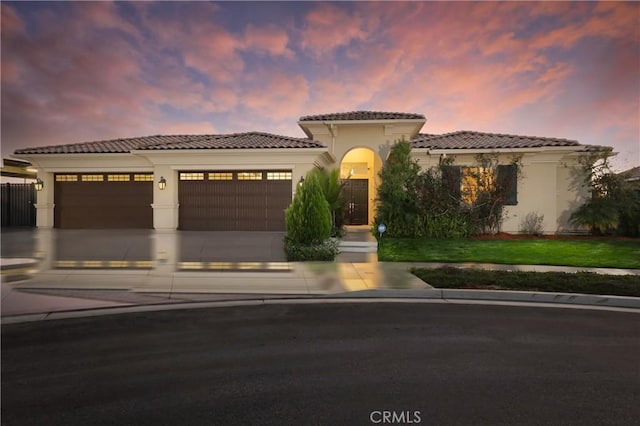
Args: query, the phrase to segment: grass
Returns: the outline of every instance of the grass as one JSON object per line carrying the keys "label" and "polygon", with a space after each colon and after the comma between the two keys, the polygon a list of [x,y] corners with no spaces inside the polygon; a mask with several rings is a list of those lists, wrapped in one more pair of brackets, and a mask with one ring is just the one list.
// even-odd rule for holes
{"label": "grass", "polygon": [[450,267],[444,267],[435,269],[415,268],[410,271],[427,283],[437,288],[504,290],[560,292],[640,297],[640,276],[628,275],[617,276],[609,275],[603,275],[585,272],[573,273],[548,272],[544,273],[536,272],[527,272],[493,271],[474,269],[462,269]]}
{"label": "grass", "polygon": [[458,239],[444,240],[382,238],[379,243],[378,256],[380,261],[431,262],[475,262],[479,263],[560,265],[585,267],[640,268],[640,240],[588,239],[521,239],[505,240]]}

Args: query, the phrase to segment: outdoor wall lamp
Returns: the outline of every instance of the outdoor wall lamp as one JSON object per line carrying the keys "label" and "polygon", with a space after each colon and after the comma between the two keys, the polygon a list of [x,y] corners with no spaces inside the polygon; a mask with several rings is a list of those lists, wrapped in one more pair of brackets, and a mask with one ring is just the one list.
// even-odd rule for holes
{"label": "outdoor wall lamp", "polygon": [[167,184],[167,183],[164,177],[161,176],[161,177],[158,183],[158,187],[160,190],[164,190],[166,188]]}
{"label": "outdoor wall lamp", "polygon": [[34,182],[34,186],[36,190],[37,191],[41,191],[44,187],[44,182],[39,178],[37,178],[35,184]]}
{"label": "outdoor wall lamp", "polygon": [[302,186],[304,182],[304,178],[302,175],[301,177],[298,184],[300,186]]}

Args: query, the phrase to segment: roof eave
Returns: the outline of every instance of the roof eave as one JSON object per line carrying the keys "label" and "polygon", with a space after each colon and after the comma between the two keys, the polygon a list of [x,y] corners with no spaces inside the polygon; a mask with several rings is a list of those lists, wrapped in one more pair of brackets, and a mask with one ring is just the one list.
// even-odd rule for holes
{"label": "roof eave", "polygon": [[300,147],[302,148],[214,148],[202,149],[198,148],[168,149],[132,150],[130,154],[147,156],[152,155],[169,155],[184,154],[184,155],[209,153],[226,154],[235,153],[233,154],[244,153],[262,153],[275,151],[279,153],[285,153],[316,152],[320,153],[328,151],[326,147],[310,147],[306,148]]}
{"label": "roof eave", "polygon": [[335,124],[385,124],[408,123],[426,123],[426,118],[420,119],[400,119],[396,118],[394,119],[384,119],[362,120],[300,120],[297,122],[299,126],[303,127],[303,124],[324,124],[328,123]]}
{"label": "roof eave", "polygon": [[425,151],[431,154],[450,154],[454,153],[469,154],[473,154],[494,153],[498,152],[515,153],[540,152],[567,152],[571,153],[576,152],[580,152],[582,145],[575,146],[554,146],[532,147],[518,147],[510,148],[506,147],[498,148],[435,148],[437,149],[429,148],[413,148],[411,149]]}

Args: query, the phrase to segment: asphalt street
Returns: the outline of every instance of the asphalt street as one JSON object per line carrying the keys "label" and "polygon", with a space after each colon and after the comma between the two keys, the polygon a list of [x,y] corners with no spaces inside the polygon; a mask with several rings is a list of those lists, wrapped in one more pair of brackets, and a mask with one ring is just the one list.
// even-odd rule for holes
{"label": "asphalt street", "polygon": [[2,326],[2,425],[115,425],[136,424],[197,425],[304,425],[415,424],[438,425],[636,425],[640,412],[640,314],[578,309],[472,305],[388,303],[342,304],[268,305],[140,313],[6,325]]}

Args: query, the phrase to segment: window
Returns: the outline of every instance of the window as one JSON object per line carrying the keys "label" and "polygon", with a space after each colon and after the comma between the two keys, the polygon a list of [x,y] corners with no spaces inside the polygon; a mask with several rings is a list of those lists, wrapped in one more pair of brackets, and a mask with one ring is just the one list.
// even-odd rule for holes
{"label": "window", "polygon": [[204,173],[202,172],[184,172],[179,174],[181,175],[179,176],[180,180],[204,180]]}
{"label": "window", "polygon": [[56,175],[56,179],[54,179],[58,182],[74,182],[78,180],[78,179],[77,175]]}
{"label": "window", "polygon": [[267,172],[267,180],[292,180],[292,172]]}
{"label": "window", "polygon": [[262,172],[239,172],[237,175],[237,179],[240,180],[262,180]]}
{"label": "window", "polygon": [[480,167],[462,167],[462,173],[460,187],[461,200],[469,205],[474,204],[477,200],[479,193],[493,190],[495,187],[495,169]]}
{"label": "window", "polygon": [[89,174],[85,175],[81,175],[81,180],[84,182],[99,182],[104,180],[104,176],[101,174]]}
{"label": "window", "polygon": [[126,182],[130,181],[130,175],[128,174],[111,174],[107,176],[107,180],[113,182]]}
{"label": "window", "polygon": [[443,167],[443,182],[453,196],[467,204],[473,204],[477,199],[479,193],[483,191],[489,191],[498,188],[503,196],[503,205],[517,205],[517,165],[500,165],[495,168],[473,167],[449,166]]}
{"label": "window", "polygon": [[208,179],[211,180],[232,180],[233,178],[233,173],[229,172],[210,172],[208,175]]}
{"label": "window", "polygon": [[151,174],[134,174],[134,181],[140,182],[145,181],[153,181],[153,175]]}

